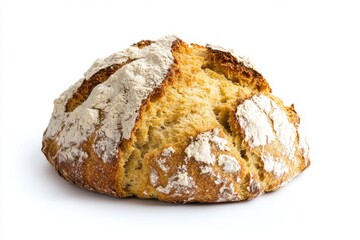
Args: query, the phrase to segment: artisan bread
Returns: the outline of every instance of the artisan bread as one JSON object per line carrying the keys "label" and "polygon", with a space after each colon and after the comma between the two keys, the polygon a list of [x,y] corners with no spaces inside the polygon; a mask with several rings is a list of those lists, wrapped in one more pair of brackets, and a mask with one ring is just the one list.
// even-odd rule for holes
{"label": "artisan bread", "polygon": [[118,197],[135,196],[141,198],[153,198],[173,202],[223,202],[247,200],[282,187],[310,165],[307,142],[300,131],[300,119],[293,106],[287,106],[277,97],[272,94],[268,83],[246,58],[236,56],[232,51],[209,45],[188,44],[173,35],[154,41],[142,41],[104,59],[97,60],[81,79],[57,98],[54,103],[54,110],[47,128],[43,135],[42,150],[48,160],[62,177],[80,187]]}

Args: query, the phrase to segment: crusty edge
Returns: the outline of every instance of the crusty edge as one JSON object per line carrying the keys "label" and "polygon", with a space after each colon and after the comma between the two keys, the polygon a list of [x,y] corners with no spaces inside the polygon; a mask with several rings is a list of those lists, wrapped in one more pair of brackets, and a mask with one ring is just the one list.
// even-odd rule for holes
{"label": "crusty edge", "polygon": [[229,52],[217,50],[207,47],[208,53],[209,51],[208,57],[206,60],[207,64],[203,67],[206,67],[215,70],[216,72],[224,74],[226,78],[232,81],[237,82],[244,87],[249,87],[258,92],[270,92],[272,91],[266,79],[258,72],[255,69],[245,66],[243,62],[238,61],[236,57]]}

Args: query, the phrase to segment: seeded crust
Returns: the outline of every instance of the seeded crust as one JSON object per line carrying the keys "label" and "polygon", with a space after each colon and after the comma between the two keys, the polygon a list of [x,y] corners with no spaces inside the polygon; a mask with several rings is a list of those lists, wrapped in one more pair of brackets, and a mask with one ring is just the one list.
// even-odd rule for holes
{"label": "seeded crust", "polygon": [[[248,200],[260,195],[280,188],[310,165],[307,153],[299,146],[300,136],[296,131],[295,148],[295,161],[285,158],[283,160],[290,170],[279,177],[265,170],[261,156],[264,152],[275,156],[279,155],[279,141],[274,141],[265,146],[251,147],[245,139],[245,134],[236,117],[237,106],[257,94],[265,95],[273,101],[286,113],[288,120],[297,129],[301,121],[292,105],[288,107],[278,98],[272,95],[270,86],[260,73],[240,62],[230,53],[194,44],[189,45],[179,39],[173,42],[171,49],[174,59],[173,63],[160,87],[154,90],[142,105],[129,140],[122,140],[118,148],[118,157],[109,161],[104,161],[94,151],[95,135],[93,134],[80,145],[82,149],[89,156],[80,162],[76,159],[60,162],[57,154],[59,147],[56,140],[57,136],[50,138],[44,136],[42,150],[48,160],[55,168],[60,175],[77,186],[98,192],[119,197],[135,196],[141,198],[156,198],[164,201],[184,203],[189,202],[222,202]],[[218,162],[210,166],[212,173],[202,173],[207,165],[187,156],[185,150],[199,134],[215,130],[219,130],[218,136],[226,140],[229,150],[222,150],[212,145],[211,152],[217,159],[222,153],[237,159],[241,171],[227,172]],[[81,85],[66,105],[66,111],[71,111],[84,102],[95,86],[106,81],[113,73],[127,63],[112,65],[99,71]],[[188,186],[166,188],[172,180],[179,181],[178,172],[186,173]],[[154,42],[146,40],[132,45],[142,49]],[[166,148],[171,148],[175,151],[169,156],[163,156]],[[167,172],[159,163],[159,159],[165,159]],[[104,117],[100,111],[100,118]]]}

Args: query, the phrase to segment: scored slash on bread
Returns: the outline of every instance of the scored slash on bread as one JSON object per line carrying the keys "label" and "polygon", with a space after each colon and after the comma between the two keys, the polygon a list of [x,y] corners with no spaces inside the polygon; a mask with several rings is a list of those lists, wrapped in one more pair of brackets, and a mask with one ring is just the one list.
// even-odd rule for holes
{"label": "scored slash on bread", "polygon": [[142,41],[104,59],[97,60],[79,81],[55,100],[55,106],[49,125],[44,134],[42,151],[61,176],[80,187],[119,197],[135,196],[141,198],[155,198],[166,201],[177,202],[225,202],[251,199],[265,192],[273,191],[283,186],[309,166],[308,147],[299,129],[300,120],[293,106],[286,107],[280,99],[272,95],[270,85],[245,58],[238,57],[231,51],[209,45],[204,47],[196,44],[189,45],[175,36],[170,36],[154,41]]}

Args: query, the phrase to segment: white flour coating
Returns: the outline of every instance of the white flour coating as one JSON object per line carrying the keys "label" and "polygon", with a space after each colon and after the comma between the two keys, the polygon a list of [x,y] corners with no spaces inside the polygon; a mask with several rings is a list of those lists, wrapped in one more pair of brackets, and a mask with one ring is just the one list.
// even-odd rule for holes
{"label": "white flour coating", "polygon": [[226,140],[223,138],[219,137],[219,130],[220,129],[217,128],[213,129],[212,133],[209,133],[209,138],[210,142],[212,142],[218,148],[223,151],[229,151],[230,149],[227,145],[227,140]]}
{"label": "white flour coating", "polygon": [[238,62],[243,64],[246,67],[256,70],[256,68],[255,64],[249,57],[245,56],[240,56],[235,53],[232,49],[227,49],[219,46],[208,44],[205,46],[214,50],[225,52],[227,52],[231,54],[231,55],[235,57]]}
{"label": "white flour coating", "polygon": [[211,131],[205,132],[204,132],[198,135],[197,136],[188,146],[185,150],[186,157],[189,158],[193,157],[196,161],[201,162],[212,165],[215,164],[216,160],[215,156],[211,153],[211,147],[212,145],[223,151],[227,151],[231,149],[227,145],[226,147],[227,142],[226,140],[220,137],[219,136],[219,129],[216,128]]}
{"label": "white flour coating", "polygon": [[[201,133],[195,137],[184,151],[186,156],[186,161],[192,157],[197,161],[207,164],[209,165],[205,166],[200,166],[200,174],[210,174],[215,176],[214,170],[211,166],[217,162],[219,166],[223,166],[223,171],[232,173],[239,172],[241,168],[236,158],[229,155],[221,154],[216,158],[214,154],[213,155],[211,151],[211,147],[216,147],[220,150],[224,151],[228,151],[231,149],[227,145],[227,140],[223,138],[219,137],[219,129],[215,128],[213,130]],[[222,183],[221,176],[218,175],[214,182],[218,184]]]}
{"label": "white flour coating", "polygon": [[214,175],[214,172],[212,167],[208,165],[204,166],[200,166],[201,174],[209,174]]}
{"label": "white flour coating", "polygon": [[293,161],[295,161],[295,148],[294,144],[296,137],[296,130],[293,124],[289,122],[286,113],[281,109],[277,106],[275,102],[271,101],[272,107],[273,107],[273,111],[269,113],[269,115],[272,120],[274,129],[278,138],[282,144],[285,148],[286,152],[285,155],[289,156],[289,158]]}
{"label": "white flour coating", "polygon": [[[96,153],[106,162],[110,161],[116,157],[118,145],[122,139],[129,139],[142,103],[149,95],[152,92],[161,85],[174,61],[171,50],[172,43],[177,39],[175,36],[168,36],[157,41],[141,49],[133,46],[121,52],[116,53],[103,60],[97,60],[91,68],[85,73],[85,77],[72,86],[59,97],[54,103],[54,111],[47,130],[44,137],[56,140],[58,145],[59,161],[64,161],[77,159],[81,160],[88,156],[80,148],[81,143],[87,139],[92,133],[96,132],[96,142],[93,147]],[[65,113],[65,108],[68,101],[84,81],[100,70],[114,64],[120,64],[130,60],[133,60],[119,69],[104,82],[95,87],[88,98],[72,112]],[[101,121],[99,117],[100,110],[105,118]],[[94,128],[100,126],[99,130]]]}
{"label": "white flour coating", "polygon": [[166,164],[166,163],[168,159],[166,158],[161,158],[157,160],[157,163],[163,172],[167,173],[169,170],[169,168]]}
{"label": "white flour coating", "polygon": [[233,183],[232,183],[228,186],[224,185],[220,188],[218,196],[218,200],[216,201],[220,202],[235,201],[236,201],[240,200],[239,195],[240,194],[236,193]]}
{"label": "white flour coating", "polygon": [[280,177],[285,174],[289,172],[289,169],[285,162],[280,159],[276,158],[275,160],[272,156],[268,155],[263,155],[261,158],[264,164],[264,170],[267,172],[273,173],[276,177]]}
{"label": "white flour coating", "polygon": [[169,171],[169,167],[166,164],[167,160],[172,156],[172,154],[176,151],[171,147],[164,149],[161,154],[161,156],[157,161],[157,163],[162,170],[163,171],[166,173]]}
{"label": "white flour coating", "polygon": [[251,147],[263,146],[273,141],[275,137],[272,127],[265,110],[268,106],[268,101],[262,101],[260,105],[256,103],[258,96],[254,95],[251,99],[246,100],[241,104],[237,107],[236,116],[239,123],[241,127],[245,133],[245,139]]}
{"label": "white flour coating", "polygon": [[150,182],[152,186],[156,186],[159,178],[158,175],[157,171],[153,168],[150,168]]}
{"label": "white flour coating", "polygon": [[[235,190],[234,185],[235,184],[231,183],[227,186],[229,179],[225,177],[225,178],[222,177],[220,173],[215,174],[212,167],[208,165],[204,166],[200,166],[201,172],[201,174],[209,174],[212,176],[216,177],[214,181],[215,184],[218,185],[222,184],[222,185],[219,190],[218,196],[218,200],[216,201],[220,202],[235,201],[240,200],[240,196]],[[236,182],[240,182],[240,178],[238,175],[236,178]]]}
{"label": "white flour coating", "polygon": [[174,191],[173,195],[186,194],[190,194],[194,193],[193,189],[196,187],[195,182],[192,177],[188,175],[188,173],[187,169],[185,165],[182,165],[174,175],[172,175],[168,181],[167,185],[164,187],[160,186],[156,188],[158,192],[169,194],[173,189]]}
{"label": "white flour coating", "polygon": [[236,158],[232,157],[232,156],[220,154],[218,158],[218,164],[221,166],[223,166],[223,170],[226,172],[228,172],[232,173],[240,171],[240,166]]}
{"label": "white flour coating", "polygon": [[[87,136],[81,133],[90,133],[94,131],[96,124],[99,120],[99,111],[95,109],[86,108],[82,108],[73,114],[68,114],[68,121],[72,122],[72,125],[66,124],[59,135],[58,142],[59,146],[64,147],[58,151],[58,158],[60,163],[69,159],[77,159],[81,162],[88,157],[88,154],[85,152],[73,147],[74,145],[78,146],[81,142],[85,141]],[[50,127],[50,132],[53,131]],[[57,122],[57,120],[54,121]],[[81,131],[78,130],[81,129]]]}
{"label": "white flour coating", "polygon": [[174,152],[175,154],[175,150],[171,147],[164,149],[161,154],[162,157],[168,157],[172,155]]}
{"label": "white flour coating", "polygon": [[207,164],[214,164],[216,159],[215,160],[215,156],[211,153],[211,147],[208,139],[200,139],[202,140],[198,140],[191,142],[191,144],[185,149],[185,153],[188,158],[193,157],[194,157],[195,160],[199,162],[203,162]]}
{"label": "white flour coating", "polygon": [[224,177],[223,179],[221,175],[219,172],[216,176],[214,173],[213,176],[215,175],[216,177],[216,178],[214,182],[216,185],[223,184],[227,182],[227,181]]}
{"label": "white flour coating", "polygon": [[255,194],[260,194],[261,192],[261,186],[259,182],[255,180],[252,174],[253,173],[250,173],[250,177],[249,186],[248,184],[247,189],[250,193]]}
{"label": "white flour coating", "polygon": [[208,174],[214,177],[216,177],[214,181],[215,184],[218,185],[223,183],[223,184],[227,182],[227,179],[223,178],[222,177],[220,173],[215,174],[214,170],[213,169],[210,165],[205,165],[207,166],[200,166],[201,174]]}
{"label": "white flour coating", "polygon": [[276,103],[266,96],[259,94],[261,95],[255,95],[251,98],[245,101],[237,107],[236,116],[239,123],[245,134],[245,140],[249,142],[250,147],[254,147],[263,146],[270,143],[275,140],[275,135],[286,150],[283,154],[294,160],[295,147],[294,144],[296,136],[296,130],[293,124],[288,119],[286,114]]}

